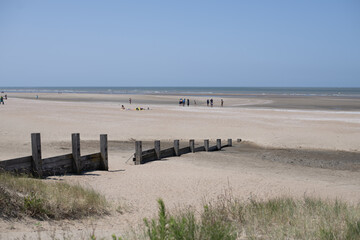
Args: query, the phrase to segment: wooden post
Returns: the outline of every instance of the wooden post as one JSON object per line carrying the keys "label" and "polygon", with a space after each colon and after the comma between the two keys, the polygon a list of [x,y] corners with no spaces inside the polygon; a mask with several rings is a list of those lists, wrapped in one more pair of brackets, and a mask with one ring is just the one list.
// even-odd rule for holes
{"label": "wooden post", "polygon": [[193,154],[195,151],[195,143],[193,139],[192,139],[190,140],[189,141],[190,150]]}
{"label": "wooden post", "polygon": [[179,147],[179,140],[174,140],[174,146],[175,156],[180,156]]}
{"label": "wooden post", "polygon": [[31,135],[32,153],[32,167],[33,173],[35,176],[42,177],[42,163],[41,144],[40,133],[32,133]]}
{"label": "wooden post", "polygon": [[72,136],[72,146],[73,164],[73,171],[78,174],[82,173],[81,172],[80,152],[80,134],[78,133],[73,133]]}
{"label": "wooden post", "polygon": [[232,139],[228,139],[228,146],[232,146]]}
{"label": "wooden post", "polygon": [[205,140],[204,141],[204,147],[206,152],[210,151],[209,150],[209,140],[207,139]]}
{"label": "wooden post", "polygon": [[221,150],[221,139],[218,139],[216,140],[217,150]]}
{"label": "wooden post", "polygon": [[136,141],[135,144],[135,165],[139,165],[142,164],[142,141]]}
{"label": "wooden post", "polygon": [[156,157],[158,160],[161,159],[161,155],[160,144],[160,140],[156,140],[154,141],[154,145],[156,156]]}
{"label": "wooden post", "polygon": [[100,137],[100,150],[101,156],[100,169],[108,171],[108,148],[107,135],[105,134],[101,134]]}

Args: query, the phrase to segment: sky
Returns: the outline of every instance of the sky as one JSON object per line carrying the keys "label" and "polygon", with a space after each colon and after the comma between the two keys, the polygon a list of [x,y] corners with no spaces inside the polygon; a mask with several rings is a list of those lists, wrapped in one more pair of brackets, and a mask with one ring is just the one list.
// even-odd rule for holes
{"label": "sky", "polygon": [[258,0],[188,1],[148,1],[111,1],[73,0],[52,1],[0,0],[0,87],[73,86],[140,86],[257,87],[360,87],[360,0],[344,0],[262,1]]}

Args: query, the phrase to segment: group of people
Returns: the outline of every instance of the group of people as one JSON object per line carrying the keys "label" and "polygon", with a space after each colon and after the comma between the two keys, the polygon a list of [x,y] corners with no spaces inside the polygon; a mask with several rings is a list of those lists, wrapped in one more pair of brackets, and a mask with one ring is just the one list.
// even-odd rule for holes
{"label": "group of people", "polygon": [[[211,100],[207,99],[207,106],[209,106],[209,103],[212,108],[214,103],[214,102],[212,98],[210,99]],[[223,107],[224,103],[223,99],[221,99],[220,102],[220,106]]]}
{"label": "group of people", "polygon": [[[185,106],[185,103],[188,107],[190,104],[190,99],[182,98],[180,98],[179,103],[180,107],[181,105],[184,106]],[[194,105],[196,105],[196,101],[194,99]]]}
{"label": "group of people", "polygon": [[[180,98],[179,103],[180,107],[181,105],[183,106],[187,105],[188,107],[190,104],[190,99],[182,98]],[[214,101],[211,97],[211,99],[207,99],[207,106],[209,106],[213,107],[214,103]],[[224,104],[224,100],[222,98],[220,101],[220,105],[222,108]],[[196,105],[197,104],[195,99],[194,101],[194,105]]]}

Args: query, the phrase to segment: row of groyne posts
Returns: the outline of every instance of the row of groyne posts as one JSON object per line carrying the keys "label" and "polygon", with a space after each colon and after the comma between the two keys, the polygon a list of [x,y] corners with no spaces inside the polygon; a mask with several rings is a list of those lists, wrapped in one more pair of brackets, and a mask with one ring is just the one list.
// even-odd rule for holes
{"label": "row of groyne posts", "polygon": [[72,133],[72,153],[48,158],[42,158],[41,144],[40,133],[31,133],[31,143],[32,155],[3,161],[0,161],[0,171],[31,174],[37,177],[44,177],[54,175],[61,175],[71,173],[80,174],[85,171],[102,170],[108,171],[108,150],[107,135],[105,134],[100,135],[100,152],[81,156],[80,151],[80,133]]}
{"label": "row of groyne posts", "polygon": [[[68,154],[46,158],[42,158],[40,133],[31,133],[31,143],[32,155],[8,160],[0,161],[0,171],[31,174],[37,177],[43,177],[55,175],[61,175],[69,173],[81,174],[81,173],[86,171],[103,170],[108,171],[108,145],[107,134],[100,134],[100,152],[81,156],[80,151],[80,133],[73,133],[71,138],[72,140],[72,152]],[[174,140],[174,145],[173,147],[161,150],[160,147],[160,141],[156,140],[154,143],[154,147],[155,148],[143,151],[142,148],[142,141],[135,141],[135,151],[133,159],[135,165],[143,164],[152,161],[188,153],[193,153],[201,151],[205,151],[207,152],[221,150],[221,148],[232,146],[232,139],[228,139],[226,145],[221,146],[221,139],[217,139],[215,146],[209,146],[209,140],[204,140],[204,146],[195,147],[195,140],[189,140],[189,146],[180,148],[180,140]],[[239,138],[237,141],[241,141]]]}
{"label": "row of groyne posts", "polygon": [[[154,140],[154,148],[144,151],[142,149],[142,141],[135,141],[135,152],[133,160],[136,166],[145,163],[156,160],[160,160],[162,158],[166,158],[174,156],[179,156],[183,154],[204,151],[208,152],[221,150],[221,148],[228,147],[232,146],[232,139],[228,139],[226,145],[221,145],[221,139],[216,139],[216,145],[211,147],[208,139],[204,139],[204,146],[195,147],[195,139],[190,139],[189,142],[189,146],[184,147],[180,148],[180,140],[174,140],[173,147],[161,150],[160,145],[160,140]],[[239,138],[237,141],[241,141]]]}

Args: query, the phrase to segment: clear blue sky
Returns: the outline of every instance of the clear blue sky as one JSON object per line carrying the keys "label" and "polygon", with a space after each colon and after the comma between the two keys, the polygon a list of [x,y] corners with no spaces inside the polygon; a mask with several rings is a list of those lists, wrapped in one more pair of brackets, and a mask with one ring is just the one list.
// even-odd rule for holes
{"label": "clear blue sky", "polygon": [[321,87],[360,87],[360,0],[262,1],[210,1],[120,1],[76,1],[70,0],[52,1],[0,0],[0,86],[258,86],[289,87],[298,86]]}

